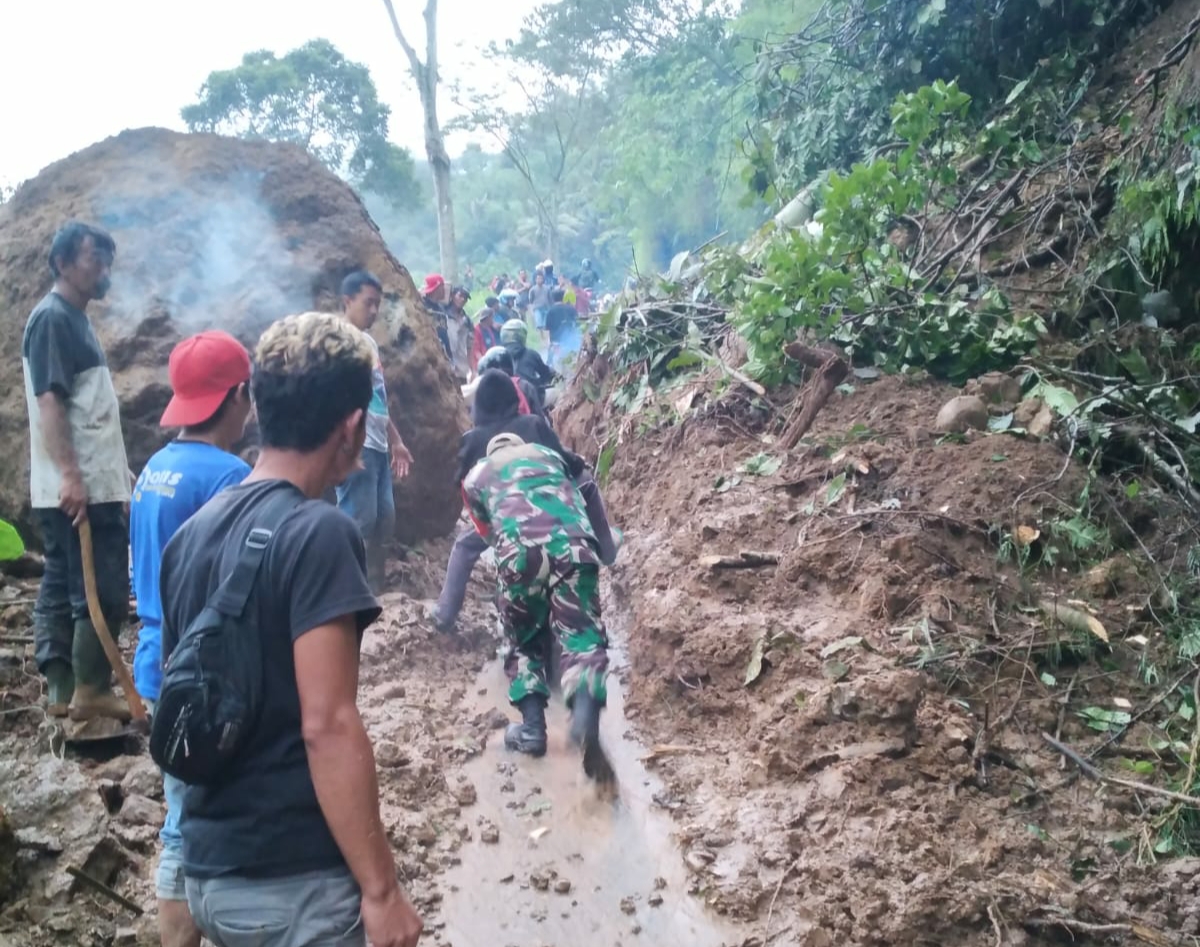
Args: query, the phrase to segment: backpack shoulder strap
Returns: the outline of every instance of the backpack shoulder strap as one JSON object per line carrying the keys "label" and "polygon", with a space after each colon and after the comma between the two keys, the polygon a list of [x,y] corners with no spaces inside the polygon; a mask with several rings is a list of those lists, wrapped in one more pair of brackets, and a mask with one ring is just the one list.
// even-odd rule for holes
{"label": "backpack shoulder strap", "polygon": [[[267,524],[252,528],[246,538],[233,571],[217,590],[209,604],[214,609],[224,615],[235,618],[241,616],[253,591],[261,565],[273,535],[279,527],[304,500],[297,501],[285,493],[273,491],[256,518]],[[287,502],[280,502],[280,498],[286,498]]]}

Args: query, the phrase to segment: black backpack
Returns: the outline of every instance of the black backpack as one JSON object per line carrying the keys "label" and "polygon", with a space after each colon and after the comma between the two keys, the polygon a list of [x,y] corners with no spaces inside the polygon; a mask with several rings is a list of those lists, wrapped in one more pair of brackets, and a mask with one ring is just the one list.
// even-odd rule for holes
{"label": "black backpack", "polygon": [[261,711],[263,687],[263,656],[256,609],[246,610],[274,531],[300,503],[293,490],[271,491],[257,518],[270,524],[250,530],[232,573],[208,599],[203,609],[187,626],[166,663],[159,697],[154,710],[150,739],[150,754],[157,765],[166,773],[190,785],[216,785],[251,736]]}

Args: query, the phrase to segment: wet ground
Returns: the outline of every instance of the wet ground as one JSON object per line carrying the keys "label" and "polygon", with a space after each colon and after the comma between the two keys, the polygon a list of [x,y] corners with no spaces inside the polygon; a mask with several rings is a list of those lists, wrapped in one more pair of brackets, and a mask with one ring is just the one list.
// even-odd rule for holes
{"label": "wet ground", "polygon": [[[744,939],[707,909],[672,839],[670,821],[655,799],[662,800],[663,788],[640,760],[648,752],[631,735],[625,722],[621,687],[615,673],[610,680],[609,703],[602,720],[602,740],[618,775],[617,798],[604,798],[583,774],[577,753],[567,740],[568,715],[560,700],[552,703],[549,714],[549,751],[543,759],[531,759],[505,751],[501,730],[494,731],[483,753],[465,765],[463,772],[479,792],[472,813],[471,837],[458,852],[462,861],[443,877],[445,934],[452,945],[530,945],[553,944],[621,945],[638,943],[677,944],[711,947],[743,943]],[[497,661],[481,673],[476,691],[468,700],[472,711],[483,712],[506,705],[507,682]]]}

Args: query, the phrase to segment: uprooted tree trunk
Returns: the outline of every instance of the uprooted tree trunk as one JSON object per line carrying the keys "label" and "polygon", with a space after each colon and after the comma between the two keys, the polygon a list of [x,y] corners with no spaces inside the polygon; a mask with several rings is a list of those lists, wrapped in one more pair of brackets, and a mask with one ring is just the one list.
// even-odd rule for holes
{"label": "uprooted tree trunk", "polygon": [[431,167],[437,215],[440,258],[443,277],[450,283],[457,281],[458,269],[455,228],[451,190],[450,161],[437,111],[438,65],[437,34],[437,0],[427,0],[423,15],[426,29],[426,56],[423,63],[402,31],[391,0],[383,0],[395,34],[409,61],[410,71],[417,86],[424,114],[424,136],[427,158]]}
{"label": "uprooted tree trunk", "polygon": [[797,401],[800,406],[799,412],[782,435],[781,444],[784,450],[791,450],[808,431],[820,411],[839,384],[843,382],[849,372],[849,365],[837,352],[812,347],[797,341],[785,345],[783,351],[786,356],[816,370],[815,374],[802,391]]}

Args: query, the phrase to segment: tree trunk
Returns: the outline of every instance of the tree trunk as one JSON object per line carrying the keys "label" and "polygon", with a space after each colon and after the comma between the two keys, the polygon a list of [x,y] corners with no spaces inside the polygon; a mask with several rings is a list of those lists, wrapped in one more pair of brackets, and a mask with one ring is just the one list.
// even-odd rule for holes
{"label": "tree trunk", "polygon": [[437,214],[439,248],[441,264],[441,274],[450,285],[458,280],[458,268],[455,225],[451,193],[450,160],[445,148],[443,135],[437,124],[436,114],[431,116],[426,108],[426,153],[431,166]]}
{"label": "tree trunk", "polygon": [[397,18],[392,0],[383,0],[397,39],[408,58],[412,75],[417,87],[423,110],[425,147],[432,174],[437,215],[441,273],[446,282],[452,285],[457,281],[458,273],[455,227],[451,194],[450,162],[437,112],[438,62],[437,33],[437,0],[427,0],[423,15],[426,29],[426,57],[423,63],[405,36]]}

